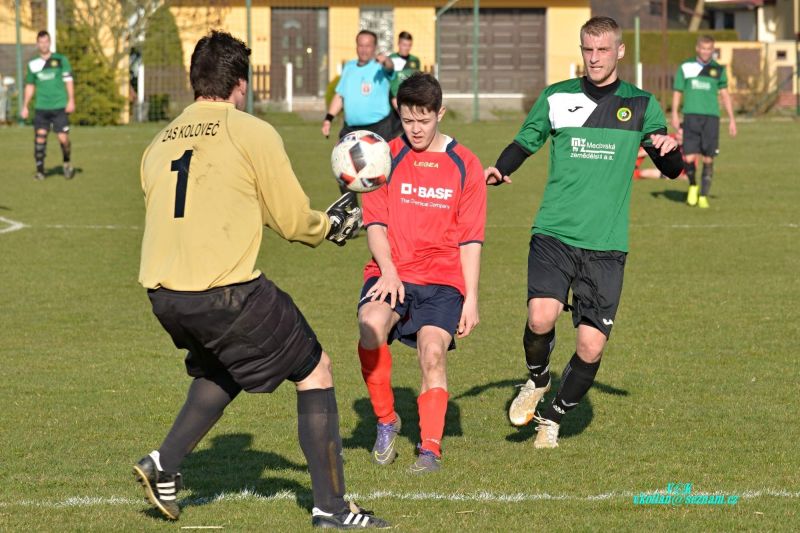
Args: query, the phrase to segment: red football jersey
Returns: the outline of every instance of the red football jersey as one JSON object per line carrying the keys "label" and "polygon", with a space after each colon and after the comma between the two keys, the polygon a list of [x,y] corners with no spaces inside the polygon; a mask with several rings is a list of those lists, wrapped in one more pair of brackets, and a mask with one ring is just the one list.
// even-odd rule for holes
{"label": "red football jersey", "polygon": [[[376,224],[386,226],[394,264],[402,281],[423,285],[438,284],[452,286],[464,294],[465,286],[460,259],[460,246],[469,243],[483,243],[486,217],[486,186],[481,161],[469,150],[452,139],[444,152],[414,152],[402,136],[389,142],[393,159],[391,176],[383,187],[362,195],[364,227]],[[373,258],[364,267],[364,280],[382,273]]]}

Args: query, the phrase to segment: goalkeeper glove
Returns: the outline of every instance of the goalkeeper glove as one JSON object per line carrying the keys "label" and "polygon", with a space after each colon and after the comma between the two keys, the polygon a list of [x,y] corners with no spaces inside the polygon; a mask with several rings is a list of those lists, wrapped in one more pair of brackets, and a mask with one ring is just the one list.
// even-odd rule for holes
{"label": "goalkeeper glove", "polygon": [[340,246],[344,246],[347,240],[353,236],[362,223],[362,213],[357,204],[355,192],[346,192],[325,211],[330,221],[330,229],[325,238]]}

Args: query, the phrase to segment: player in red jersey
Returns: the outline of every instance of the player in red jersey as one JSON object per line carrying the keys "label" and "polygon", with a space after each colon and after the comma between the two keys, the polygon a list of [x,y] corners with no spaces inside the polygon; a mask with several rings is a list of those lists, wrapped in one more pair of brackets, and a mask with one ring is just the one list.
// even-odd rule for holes
{"label": "player in red jersey", "polygon": [[391,141],[392,173],[385,186],[363,196],[363,219],[372,258],[364,268],[364,281],[358,312],[360,335],[358,350],[364,377],[377,420],[377,438],[372,451],[372,460],[379,465],[391,464],[397,455],[395,442],[402,423],[395,410],[391,379],[392,359],[388,344],[396,339],[417,349],[422,378],[418,401],[420,436],[417,459],[411,467],[413,473],[433,472],[440,468],[441,445],[448,399],[446,372],[446,352],[455,347],[454,337],[465,338],[478,323],[478,283],[486,214],[486,187],[480,161],[472,152],[438,130],[438,125],[444,115],[441,87],[434,77],[428,74],[416,73],[403,82],[397,94],[399,112],[405,135]]}

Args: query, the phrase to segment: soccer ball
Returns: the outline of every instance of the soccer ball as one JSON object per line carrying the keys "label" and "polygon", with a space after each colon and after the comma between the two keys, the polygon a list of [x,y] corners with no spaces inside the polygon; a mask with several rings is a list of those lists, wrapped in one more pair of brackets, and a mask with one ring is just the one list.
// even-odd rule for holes
{"label": "soccer ball", "polygon": [[386,182],[391,170],[391,153],[388,143],[380,136],[372,132],[364,130],[359,130],[347,134],[341,139],[334,148],[331,155],[331,163],[333,172],[338,182],[349,190],[358,193],[368,192],[377,189]]}

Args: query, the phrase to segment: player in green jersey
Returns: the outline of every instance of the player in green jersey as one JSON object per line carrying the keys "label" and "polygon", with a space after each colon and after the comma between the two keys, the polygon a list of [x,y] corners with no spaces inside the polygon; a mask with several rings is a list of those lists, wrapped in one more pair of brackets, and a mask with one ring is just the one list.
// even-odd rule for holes
{"label": "player in green jersey", "polygon": [[45,180],[44,165],[47,137],[51,127],[57,135],[61,146],[63,158],[63,173],[65,178],[70,179],[74,176],[74,170],[70,162],[71,152],[71,144],[69,138],[69,122],[67,115],[75,111],[74,91],[71,67],[67,57],[51,51],[51,39],[48,31],[40,31],[37,36],[37,47],[39,55],[28,62],[27,74],[25,79],[24,102],[20,114],[22,119],[27,119],[29,115],[28,107],[32,97],[36,95],[34,122],[35,138],[35,152],[36,172],[33,179]]}
{"label": "player in green jersey", "polygon": [[420,69],[420,61],[418,57],[411,54],[411,49],[413,42],[413,37],[408,31],[402,31],[398,37],[398,51],[390,55],[397,76],[392,80],[390,91],[392,106],[397,111],[397,103],[396,99],[400,84]]}
{"label": "player in green jersey", "polygon": [[[713,174],[713,158],[718,155],[719,135],[719,111],[718,94],[729,118],[729,134],[734,137],[738,134],[730,96],[727,87],[726,68],[713,60],[714,39],[706,34],[697,38],[696,49],[696,57],[684,61],[678,68],[675,76],[672,106],[672,125],[677,130],[682,130],[684,138],[684,149],[689,187],[686,200],[688,205],[709,208],[708,198]],[[696,161],[702,156],[703,168],[700,188],[696,181]],[[682,94],[684,121],[680,122],[679,113]]]}
{"label": "player in green jersey", "polygon": [[[683,168],[676,141],[666,134],[666,119],[654,96],[618,79],[617,64],[625,52],[618,24],[608,17],[594,17],[583,25],[580,34],[585,76],[550,85],[541,93],[513,142],[503,151],[494,167],[485,169],[487,184],[511,183],[509,175],[550,139],[549,175],[540,207],[533,225],[528,262],[528,316],[523,338],[526,361],[530,376],[511,405],[508,416],[514,425],[524,425],[534,419],[538,424],[535,448],[556,448],[562,415],[577,406],[594,381],[614,320],[619,301],[628,246],[628,213],[632,183],[631,177],[640,144],[658,167],[667,177],[676,178]],[[549,359],[555,344],[555,323],[560,312],[571,307],[577,335],[576,351],[562,373],[558,394],[542,413],[536,413],[536,406],[550,388]],[[568,305],[568,292],[573,292]]]}

